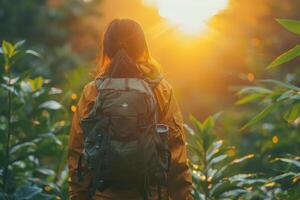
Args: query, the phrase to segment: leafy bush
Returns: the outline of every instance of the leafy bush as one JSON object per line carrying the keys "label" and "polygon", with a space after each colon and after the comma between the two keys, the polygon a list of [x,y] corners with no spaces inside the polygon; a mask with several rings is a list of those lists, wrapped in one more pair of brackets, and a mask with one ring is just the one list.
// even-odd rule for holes
{"label": "leafy bush", "polygon": [[84,48],[84,51],[78,48],[82,45],[86,45],[86,40],[82,41],[80,39],[90,37],[94,40],[98,39],[98,31],[87,29],[87,26],[81,23],[85,17],[89,17],[100,18],[98,8],[99,0],[88,1],[78,0],[60,1],[62,0],[28,0],[24,1],[14,0],[0,0],[0,19],[1,23],[0,30],[0,41],[7,40],[15,42],[21,39],[25,38],[30,47],[44,55],[42,60],[37,59],[33,60],[28,57],[23,57],[14,67],[14,72],[23,72],[26,65],[26,70],[31,69],[31,73],[35,75],[42,75],[50,79],[56,83],[65,83],[65,79],[68,75],[68,72],[74,70],[78,67],[89,66],[88,60],[94,59],[96,49]]}
{"label": "leafy bush", "polygon": [[253,153],[240,158],[236,158],[235,153],[235,147],[226,147],[223,143],[223,141],[218,139],[214,132],[215,117],[209,117],[202,123],[193,118],[191,120],[194,126],[194,130],[188,127],[187,128],[189,135],[188,145],[190,161],[189,161],[192,172],[194,189],[193,193],[196,200],[203,200],[210,199],[208,200],[223,199],[235,199],[239,197],[243,194],[249,192],[254,185],[263,185],[267,181],[264,179],[258,179],[256,174],[250,173],[243,173],[235,168],[233,171],[235,165],[242,165],[245,161],[254,157]]}
{"label": "leafy bush", "polygon": [[[300,113],[300,87],[289,82],[285,82],[272,79],[260,81],[260,85],[243,88],[238,94],[244,97],[239,100],[236,104],[246,104],[252,102],[257,101],[261,104],[266,105],[264,109],[241,128],[243,130],[250,127],[264,119],[267,118],[273,125],[272,129],[278,128],[274,130],[287,132],[288,136],[291,138],[295,138],[295,140],[289,140],[282,149],[281,153],[295,144],[296,147],[294,152],[299,153],[299,139],[299,135]],[[282,199],[299,199],[300,195],[300,167],[299,156],[286,155],[274,159],[273,165],[274,169],[278,175],[270,177],[267,185],[273,187],[273,191],[277,190],[275,197]],[[298,44],[295,47],[275,59],[267,68],[275,68],[295,58],[300,56],[300,49]],[[282,19],[277,21],[288,30],[296,34],[300,34],[300,21]],[[279,116],[289,125],[279,129],[277,121]],[[273,86],[273,88],[268,88],[263,85],[267,83]],[[278,142],[278,138],[272,142]],[[282,163],[286,163],[288,165],[282,165]],[[280,160],[281,164],[278,163]]]}
{"label": "leafy bush", "polygon": [[[236,103],[238,104],[243,104],[258,100],[265,103],[267,106],[241,129],[244,129],[255,124],[267,116],[278,107],[284,107],[283,117],[288,123],[296,125],[300,124],[300,87],[293,84],[276,80],[271,79],[267,80],[261,80],[260,83],[268,83],[273,85],[273,89],[258,86],[252,87],[245,87],[237,94],[242,95],[248,94]],[[287,62],[299,56],[300,56],[300,45],[295,45],[297,46],[276,58],[267,68],[274,68]],[[294,20],[285,20],[281,19],[283,20],[278,20],[285,28],[292,32],[300,35],[300,21]]]}
{"label": "leafy bush", "polygon": [[1,182],[0,199],[39,199],[43,199],[66,198],[66,194],[64,194],[67,176],[65,164],[65,153],[63,153],[67,142],[66,135],[62,134],[68,129],[68,121],[63,120],[69,118],[67,113],[61,103],[56,100],[62,92],[61,90],[50,86],[51,81],[40,76],[32,78],[29,71],[20,74],[14,73],[14,65],[28,53],[36,57],[40,57],[39,54],[31,50],[24,50],[22,47],[24,40],[13,45],[3,40],[1,49],[2,59],[2,63],[5,73],[0,74],[0,100],[2,105],[8,105],[0,107],[0,129],[2,133],[0,139],[1,143],[0,148],[0,156],[5,159],[0,159],[1,167]]}
{"label": "leafy bush", "polygon": [[275,162],[276,161],[281,162],[287,164],[283,166],[282,165],[280,170],[277,170],[285,173],[282,173],[277,176],[272,177],[270,180],[274,185],[278,185],[282,188],[284,192],[282,192],[281,197],[285,199],[296,199],[300,197],[300,158],[297,156],[287,156],[289,157],[277,158],[273,161]]}

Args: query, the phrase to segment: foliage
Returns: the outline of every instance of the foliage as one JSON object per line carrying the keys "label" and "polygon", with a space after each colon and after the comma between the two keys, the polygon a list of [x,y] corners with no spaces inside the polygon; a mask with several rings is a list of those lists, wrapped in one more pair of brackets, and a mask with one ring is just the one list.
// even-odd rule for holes
{"label": "foliage", "polygon": [[276,80],[263,80],[259,83],[268,83],[273,85],[274,87],[270,89],[262,86],[250,87],[243,88],[238,94],[241,95],[247,95],[239,100],[236,104],[244,104],[249,103],[254,101],[258,101],[266,107],[251,120],[245,125],[241,128],[242,130],[251,126],[262,120],[276,109],[282,107],[284,111],[282,113],[282,117],[289,123],[293,124],[293,123],[297,124],[298,122],[296,121],[300,114],[300,88],[294,85]]}
{"label": "foliage", "polygon": [[[245,104],[254,101],[259,101],[266,106],[262,111],[250,120],[247,124],[242,127],[243,130],[259,122],[267,117],[272,121],[270,122],[275,123],[275,115],[271,115],[271,113],[279,113],[286,122],[292,125],[292,129],[296,130],[297,136],[299,138],[300,108],[300,88],[295,84],[280,81],[272,79],[259,81],[264,84],[268,83],[274,86],[272,89],[261,86],[249,87],[244,88],[237,94],[242,95],[248,94],[237,102],[237,104]],[[287,155],[288,156],[279,157],[274,160],[273,164],[280,161],[280,162],[289,164],[282,169],[282,165],[278,165],[274,166],[280,173],[275,176],[270,177],[268,185],[276,187],[280,187],[281,192],[276,195],[282,199],[298,199],[300,196],[299,190],[300,186],[299,181],[300,180],[299,171],[300,167],[299,156],[295,156]],[[299,44],[296,47],[281,55],[270,64],[268,68],[273,68],[283,64],[299,56]],[[291,32],[298,34],[300,33],[300,21],[294,20],[278,20],[278,22]],[[293,130],[290,131],[289,135],[291,135]],[[287,145],[292,145],[290,141]],[[285,127],[285,131],[289,130]]]}
{"label": "foliage", "polygon": [[[296,45],[295,47],[283,54],[276,58],[268,67],[269,68],[273,68],[283,64],[299,56],[300,56],[300,45]],[[276,20],[284,27],[291,32],[300,35],[300,21],[296,20],[280,19]]]}
{"label": "foliage", "polygon": [[251,187],[262,185],[267,181],[261,178],[257,178],[257,175],[250,173],[243,173],[240,171],[234,171],[234,166],[243,164],[247,160],[253,158],[254,154],[247,155],[240,158],[236,158],[235,153],[235,148],[225,146],[223,140],[218,140],[218,139],[214,132],[215,117],[209,117],[202,123],[193,118],[191,120],[194,126],[194,130],[188,127],[187,128],[189,135],[188,147],[190,160],[189,161],[192,172],[194,189],[193,193],[195,199],[199,200],[232,199],[236,199],[242,195],[251,191]]}
{"label": "foliage", "polygon": [[1,23],[0,30],[0,41],[7,40],[15,42],[25,38],[29,46],[40,53],[44,59],[39,59],[33,60],[27,56],[17,63],[14,68],[15,72],[24,72],[24,66],[31,68],[31,72],[34,76],[39,75],[50,78],[56,83],[60,83],[64,80],[70,70],[73,70],[80,66],[87,66],[87,59],[95,49],[87,50],[83,53],[80,53],[74,50],[77,41],[72,42],[72,38],[74,38],[74,34],[71,27],[76,25],[82,16],[94,16],[98,15],[95,9],[95,4],[99,2],[98,0],[94,0],[89,3],[81,0],[70,0],[66,1],[60,0],[28,0],[24,1],[14,0],[0,0],[0,19]]}
{"label": "foliage", "polygon": [[[238,101],[237,104],[243,104],[251,102],[256,100],[260,100],[261,102],[265,102],[267,106],[263,110],[244,126],[241,128],[244,129],[255,124],[260,121],[271,113],[272,111],[280,106],[286,106],[285,110],[283,113],[283,117],[288,123],[297,125],[299,122],[298,118],[300,117],[300,87],[297,86],[290,83],[283,82],[276,80],[271,79],[269,80],[262,80],[261,83],[268,83],[274,86],[272,90],[265,87],[245,87],[237,94],[242,95],[247,94],[247,96]],[[272,62],[269,66],[269,68],[276,67],[289,61],[299,56],[300,56],[300,49],[298,44],[296,47],[281,55]],[[294,20],[278,20],[284,27],[291,31],[295,33],[300,34],[300,21]]]}
{"label": "foliage", "polygon": [[279,185],[282,189],[286,191],[286,192],[281,194],[281,196],[285,199],[296,199],[300,197],[300,160],[299,156],[287,156],[285,157],[281,157],[274,159],[274,162],[280,162],[285,163],[284,168],[279,171],[281,171],[285,172],[271,178],[270,181],[271,183]]}
{"label": "foliage", "polygon": [[1,50],[2,57],[4,62],[2,63],[5,73],[1,73],[0,78],[1,84],[0,97],[2,105],[9,105],[0,107],[0,127],[1,135],[0,156],[5,159],[0,159],[1,169],[1,188],[0,193],[1,199],[42,199],[54,199],[55,197],[66,198],[66,194],[64,194],[67,176],[65,164],[65,153],[63,153],[66,145],[66,135],[63,134],[68,127],[68,122],[61,119],[68,118],[62,104],[57,100],[62,90],[50,86],[50,80],[44,78],[40,76],[32,78],[29,71],[21,74],[15,73],[14,67],[17,62],[28,54],[39,57],[37,52],[30,50],[26,50],[22,48],[24,41],[13,44],[3,40]]}

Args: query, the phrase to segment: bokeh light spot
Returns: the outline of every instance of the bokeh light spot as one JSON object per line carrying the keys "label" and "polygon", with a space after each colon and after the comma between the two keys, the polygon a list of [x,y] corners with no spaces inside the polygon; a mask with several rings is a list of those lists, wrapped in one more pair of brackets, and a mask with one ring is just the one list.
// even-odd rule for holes
{"label": "bokeh light spot", "polygon": [[76,93],[72,93],[71,98],[72,100],[76,100],[77,98],[77,94]]}
{"label": "bokeh light spot", "polygon": [[278,136],[273,136],[272,138],[272,142],[275,144],[276,144],[280,141],[279,140]]}
{"label": "bokeh light spot", "polygon": [[247,76],[248,81],[253,82],[255,79],[255,75],[252,73],[248,73]]}
{"label": "bokeh light spot", "polygon": [[72,105],[71,107],[71,111],[74,112],[76,112],[77,108],[75,105]]}

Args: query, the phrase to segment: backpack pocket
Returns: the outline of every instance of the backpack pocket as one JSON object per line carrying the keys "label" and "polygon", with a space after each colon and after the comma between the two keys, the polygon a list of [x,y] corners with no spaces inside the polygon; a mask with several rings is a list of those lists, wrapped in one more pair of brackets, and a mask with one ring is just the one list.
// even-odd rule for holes
{"label": "backpack pocket", "polygon": [[116,140],[111,140],[110,143],[108,164],[110,165],[111,171],[111,177],[113,180],[115,176],[118,180],[126,179],[130,179],[131,176],[137,171],[139,167],[141,167],[142,162],[141,164],[139,157],[139,149],[138,140],[134,140],[125,142]]}
{"label": "backpack pocket", "polygon": [[99,161],[100,157],[103,157],[103,153],[106,147],[108,140],[108,136],[109,136],[106,130],[109,124],[109,118],[105,116],[100,116],[96,118],[86,118],[81,121],[82,129],[83,129],[84,141],[84,158],[87,163],[89,169],[92,170],[96,168],[101,164],[97,161]]}
{"label": "backpack pocket", "polygon": [[103,115],[92,118],[85,118],[81,120],[81,125],[83,132],[84,140],[87,141],[95,141],[97,133],[100,131],[106,130],[109,124],[109,117]]}

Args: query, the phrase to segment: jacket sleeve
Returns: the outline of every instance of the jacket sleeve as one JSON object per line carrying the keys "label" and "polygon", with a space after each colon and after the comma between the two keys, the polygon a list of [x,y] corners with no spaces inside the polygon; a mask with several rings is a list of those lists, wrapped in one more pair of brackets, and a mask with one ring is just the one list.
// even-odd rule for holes
{"label": "jacket sleeve", "polygon": [[83,177],[81,181],[77,176],[77,166],[79,158],[83,150],[83,132],[80,123],[80,118],[84,117],[85,111],[85,107],[86,109],[88,103],[84,93],[84,91],[80,99],[73,117],[71,128],[69,135],[68,157],[69,177],[68,181],[69,185],[69,190],[70,200],[81,200],[88,199],[89,192],[88,190],[91,179],[91,177],[86,167],[83,162],[81,166]]}
{"label": "jacket sleeve", "polygon": [[186,138],[183,127],[183,118],[179,107],[174,95],[171,86],[169,92],[168,99],[165,100],[166,104],[162,107],[161,121],[169,126],[169,146],[171,153],[172,158],[170,168],[168,174],[168,190],[172,199],[175,200],[188,200],[192,199],[191,193],[192,187],[192,183],[191,176],[187,162],[186,144]]}

